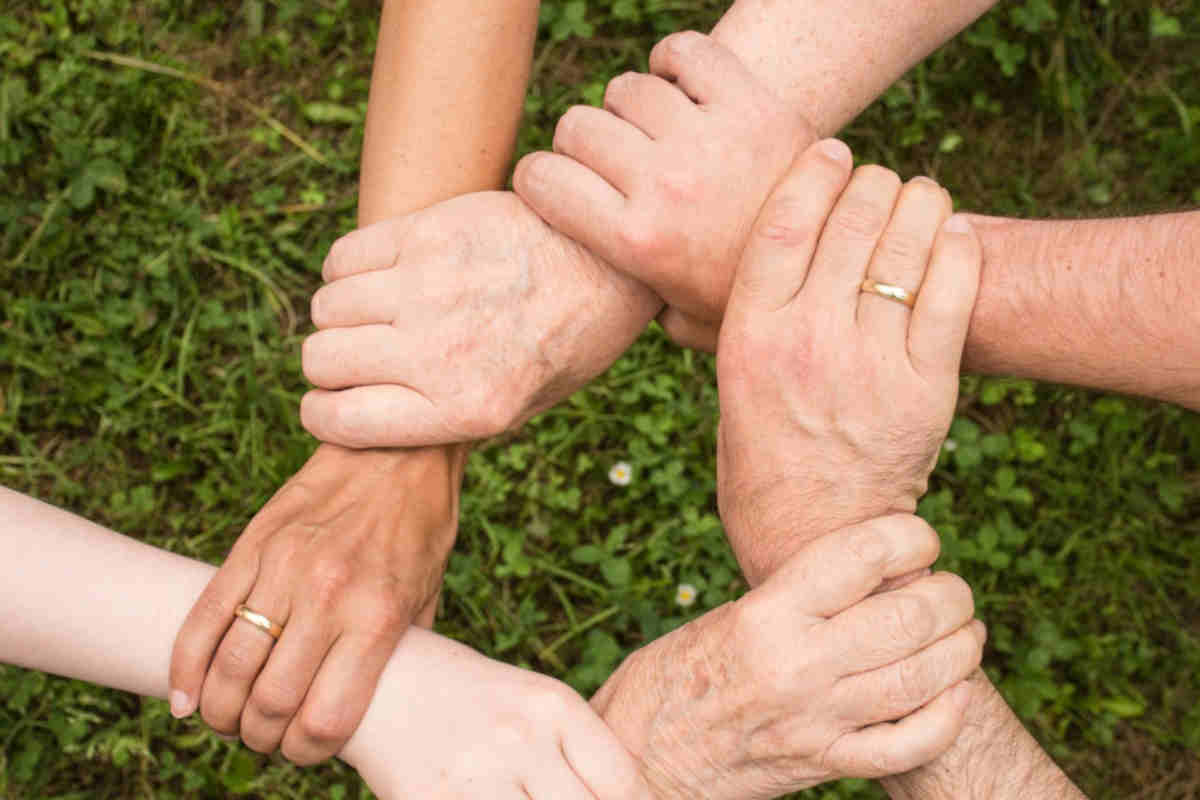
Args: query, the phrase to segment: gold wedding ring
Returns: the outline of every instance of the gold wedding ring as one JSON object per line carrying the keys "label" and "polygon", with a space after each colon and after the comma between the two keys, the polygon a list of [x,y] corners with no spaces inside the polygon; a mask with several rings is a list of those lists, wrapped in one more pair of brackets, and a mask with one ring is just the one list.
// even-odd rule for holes
{"label": "gold wedding ring", "polygon": [[283,627],[272,621],[267,617],[253,610],[243,604],[238,606],[234,615],[258,628],[271,636],[274,640],[278,640],[283,631]]}
{"label": "gold wedding ring", "polygon": [[909,292],[902,287],[877,282],[868,278],[861,285],[861,292],[872,293],[881,297],[901,303],[911,309],[915,306],[916,299],[915,294]]}

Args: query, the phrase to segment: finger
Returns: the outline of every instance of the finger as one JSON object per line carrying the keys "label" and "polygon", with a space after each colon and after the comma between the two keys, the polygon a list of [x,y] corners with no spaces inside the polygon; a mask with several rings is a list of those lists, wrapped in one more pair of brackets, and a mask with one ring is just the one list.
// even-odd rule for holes
{"label": "finger", "polygon": [[582,716],[579,724],[573,726],[561,741],[561,749],[571,767],[598,800],[641,800],[651,798],[652,794],[634,759],[599,716],[588,714]]}
{"label": "finger", "polygon": [[789,302],[804,283],[806,271],[816,249],[828,216],[849,179],[852,160],[849,149],[838,140],[826,140],[815,144],[802,154],[768,199],[759,215],[738,269],[730,299],[730,307],[740,304],[751,310],[777,310]]}
{"label": "finger", "polygon": [[464,432],[456,431],[447,425],[435,405],[416,389],[407,386],[382,384],[335,391],[315,390],[306,393],[301,402],[300,414],[303,427],[320,441],[355,449],[387,447],[412,447],[441,445],[474,440]]}
{"label": "finger", "polygon": [[678,346],[712,353],[716,352],[720,329],[719,323],[707,322],[668,306],[656,319],[671,340]]}
{"label": "finger", "polygon": [[855,171],[826,224],[802,290],[806,309],[819,309],[826,318],[839,322],[851,323],[856,317],[858,298],[870,259],[891,216],[900,188],[900,180],[894,172],[877,166],[863,166]]}
{"label": "finger", "polygon": [[689,96],[699,103],[707,105],[726,101],[735,102],[759,82],[736,55],[709,36],[693,31],[683,31],[664,38],[652,49],[649,59],[649,66],[652,73],[674,82]]}
{"label": "finger", "polygon": [[554,229],[579,243],[601,258],[615,264],[630,263],[628,248],[624,246],[626,226],[626,204],[624,196],[609,183],[589,168],[571,158],[557,154],[540,152],[527,155],[517,165],[513,178],[514,189],[528,205]]}
{"label": "finger", "polygon": [[255,681],[240,720],[240,737],[247,746],[260,753],[271,753],[278,749],[289,724],[302,705],[309,688],[337,636],[330,625],[312,613],[299,610],[291,618],[285,631],[271,651],[266,664]]}
{"label": "finger", "polygon": [[981,621],[974,620],[966,626],[906,659],[879,669],[841,679],[834,688],[835,705],[852,710],[845,719],[858,727],[899,719],[925,705],[951,687],[966,679],[980,664],[987,632]]}
{"label": "finger", "polygon": [[[200,711],[203,718],[214,730],[227,735],[239,734],[241,716],[252,687],[267,660],[275,640],[269,633],[239,617],[235,618],[217,649],[200,694]],[[288,587],[281,563],[265,567],[245,603],[247,608],[286,628],[290,604]]]}
{"label": "finger", "polygon": [[533,800],[594,800],[598,799],[572,770],[565,761],[560,762],[556,760],[552,763],[544,761],[540,768],[524,780],[523,787],[528,796]]}
{"label": "finger", "polygon": [[909,356],[915,369],[926,378],[957,376],[973,309],[979,288],[982,260],[981,243],[967,217],[960,214],[952,217],[943,225],[935,243],[928,272],[909,324],[908,343]]}
{"label": "finger", "polygon": [[403,628],[378,637],[354,632],[345,633],[337,639],[321,666],[300,710],[290,723],[282,741],[282,752],[289,761],[302,766],[314,764],[332,757],[341,749],[357,728],[368,707],[383,669],[403,632]]}
{"label": "finger", "polygon": [[[941,187],[929,178],[920,177],[908,182],[901,191],[895,208],[871,259],[866,277],[882,284],[901,287],[914,298],[921,289],[937,232],[950,213],[950,206]],[[871,292],[858,293],[858,327],[879,344],[894,347],[907,339],[911,309],[904,304]]]}
{"label": "finger", "polygon": [[[402,315],[410,298],[397,296],[395,276],[389,268],[348,276],[326,284],[314,293],[310,307],[310,317],[315,327],[319,330],[377,324],[389,324]],[[419,293],[422,288],[418,285],[410,288],[415,293]]]}
{"label": "finger", "polygon": [[758,591],[787,591],[801,598],[799,612],[810,617],[831,617],[850,608],[873,593],[884,581],[931,565],[938,557],[940,546],[939,536],[924,520],[913,515],[893,515],[875,519],[828,534],[808,544],[780,568]]}
{"label": "finger", "polygon": [[651,139],[660,139],[674,131],[695,128],[697,109],[695,105],[682,90],[661,77],[635,72],[627,72],[612,78],[605,89],[604,108],[642,132]]}
{"label": "finger", "polygon": [[338,328],[318,331],[306,338],[302,346],[302,368],[307,379],[315,386],[329,390],[384,383],[405,383],[408,376],[406,368],[413,359],[404,357],[412,343],[411,337],[390,324],[364,324],[356,327]]}
{"label": "finger", "polygon": [[942,572],[919,580],[903,588],[868,597],[825,623],[823,630],[825,651],[840,663],[845,675],[863,673],[905,659],[967,624],[974,617],[974,600],[969,586],[955,574]]}
{"label": "finger", "polygon": [[169,697],[172,714],[178,718],[193,714],[198,707],[205,678],[218,647],[234,619],[237,606],[243,603],[253,587],[258,573],[258,557],[250,548],[235,546],[227,560],[214,575],[193,606],[180,629],[173,647],[169,678]]}
{"label": "finger", "polygon": [[323,262],[322,275],[325,281],[334,281],[359,273],[390,268],[405,262],[405,254],[417,244],[419,215],[409,215],[379,222],[349,233],[335,241]]}
{"label": "finger", "polygon": [[553,143],[554,152],[571,158],[594,172],[627,197],[631,193],[641,173],[649,169],[652,156],[652,141],[638,128],[610,112],[590,106],[579,105],[569,109],[557,122]]}
{"label": "finger", "polygon": [[964,726],[971,691],[965,683],[960,683],[914,713],[895,723],[880,723],[840,737],[828,751],[828,763],[840,775],[863,778],[879,778],[906,772],[928,763],[946,751],[956,739]]}

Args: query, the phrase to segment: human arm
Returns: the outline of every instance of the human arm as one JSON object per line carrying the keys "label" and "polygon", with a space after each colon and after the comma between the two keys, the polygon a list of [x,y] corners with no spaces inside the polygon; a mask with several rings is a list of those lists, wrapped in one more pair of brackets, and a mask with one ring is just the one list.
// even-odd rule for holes
{"label": "human arm", "polygon": [[[305,344],[304,365],[310,380],[320,388],[306,396],[302,411],[303,424],[318,438],[355,447],[453,441],[465,433],[480,437],[502,432],[570,394],[609,365],[663,308],[657,293],[551,230],[531,222],[528,207],[496,197],[434,206],[417,218],[382,223],[389,231],[357,231],[336,244],[325,265],[329,285],[314,298],[313,317],[320,330]],[[800,106],[789,111],[822,132],[837,129],[922,54],[990,6],[989,1],[921,3],[914,0],[804,4],[743,2],[735,4],[717,28],[717,35],[738,52],[780,52],[756,64],[755,79],[768,88],[786,84],[786,95]],[[419,327],[406,322],[422,314],[423,297],[430,291],[461,308],[487,308],[490,324],[475,331],[457,316]],[[451,258],[482,253],[487,277],[465,273],[462,283],[416,284],[413,275],[440,271],[448,253],[445,242],[453,243]],[[540,291],[497,308],[488,296],[495,281],[514,287],[536,285]],[[469,375],[482,375],[506,389],[487,396],[485,406],[473,394],[460,391]],[[828,20],[855,19],[856,38],[815,35]],[[534,161],[523,161],[515,177],[518,188],[534,180],[557,186],[554,175],[530,168]],[[894,26],[899,16],[921,34],[901,48]],[[796,87],[825,85],[834,74],[836,89],[808,93],[841,100],[817,102]],[[703,203],[688,211],[703,224],[716,218]],[[806,50],[796,58],[784,57],[793,41],[807,38]],[[414,360],[435,360],[445,367],[433,372],[414,367]],[[569,193],[547,190],[546,205],[569,201]],[[493,325],[508,332],[500,349],[488,337]],[[773,156],[782,171],[790,162],[793,143],[788,141],[783,156]],[[492,219],[479,231],[475,223],[483,214]],[[860,57],[864,50],[879,54],[870,60]],[[553,265],[537,256],[554,253]],[[578,213],[591,213],[584,203]]]}
{"label": "human arm", "polygon": [[[410,631],[389,657],[365,717],[341,753],[381,798],[472,796],[481,784],[492,789],[488,796],[518,800],[647,800],[646,790],[632,759],[579,696],[556,681],[484,658],[464,646],[420,629]],[[210,566],[127,538],[61,510],[0,487],[0,662],[46,671],[152,697],[167,697],[170,654],[175,633],[215,570]]]}
{"label": "human arm", "polygon": [[[173,712],[184,716],[199,707],[207,722],[225,733],[240,733],[248,745],[265,753],[282,746],[286,756],[301,764],[329,757],[350,736],[367,706],[380,669],[412,620],[431,625],[446,559],[455,539],[459,490],[467,451],[461,448],[358,452],[323,443],[303,467],[256,516],[181,628],[172,666]],[[503,0],[481,6],[468,0],[408,0],[384,4],[369,103],[360,192],[359,220],[363,225],[383,217],[410,212],[445,197],[498,185],[509,163],[529,67],[536,24],[537,0]],[[247,624],[233,621],[233,610],[242,602],[286,627],[277,646]]]}

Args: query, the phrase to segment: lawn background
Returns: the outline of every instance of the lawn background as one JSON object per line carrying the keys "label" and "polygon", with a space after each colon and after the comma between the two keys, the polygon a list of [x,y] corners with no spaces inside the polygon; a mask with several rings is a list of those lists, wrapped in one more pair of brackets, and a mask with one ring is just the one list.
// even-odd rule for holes
{"label": "lawn background", "polygon": [[[327,246],[353,225],[357,163],[378,8],[360,0],[5,0],[0,27],[0,482],[160,546],[217,564],[256,509],[302,463],[314,445],[298,425],[299,343],[309,327],[306,311]],[[1200,418],[1168,406],[1015,380],[965,378],[957,419],[921,511],[944,536],[943,565],[968,577],[991,631],[986,667],[1034,733],[1094,798],[1192,798],[1200,790]],[[717,409],[711,359],[677,351],[653,329],[596,384],[472,458],[439,629],[491,655],[565,678],[585,693],[598,685],[625,652],[744,591],[715,514],[714,443]],[[942,181],[963,209],[1025,216],[1090,216],[1178,209],[1200,203],[1200,0],[1145,2],[1008,1],[901,81],[843,133],[859,158]],[[198,720],[173,721],[163,703],[0,666],[0,798],[367,797],[368,792],[344,764],[299,770],[210,736]],[[714,0],[546,0],[520,150],[547,147],[556,117],[574,102],[598,102],[609,76],[642,67],[653,41],[676,29],[710,27],[723,6]],[[877,788],[853,781],[804,793],[811,798],[877,798]],[[633,483],[615,487],[606,474],[618,460],[633,464]],[[697,605],[683,610],[673,601],[681,581],[700,588]]]}

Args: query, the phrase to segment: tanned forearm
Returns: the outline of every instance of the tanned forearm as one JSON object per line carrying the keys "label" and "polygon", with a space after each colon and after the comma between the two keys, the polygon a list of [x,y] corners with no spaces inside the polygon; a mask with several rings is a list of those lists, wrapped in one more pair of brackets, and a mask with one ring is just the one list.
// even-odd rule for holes
{"label": "tanned forearm", "polygon": [[[454,196],[501,186],[511,160],[530,69],[539,0],[500,0],[483,4],[470,0],[390,0],[384,3],[371,84],[360,177],[358,219],[360,227],[414,211]],[[397,487],[410,491],[427,491],[439,496],[460,484],[467,451],[465,446],[411,450],[347,450],[323,443],[312,458],[336,470],[347,470],[346,460],[355,461],[354,469],[388,470],[414,476]],[[431,624],[434,608],[422,613],[421,622]]]}
{"label": "tanned forearm", "polygon": [[1028,221],[973,217],[985,247],[982,281],[965,354],[965,368],[973,372],[1018,376],[1153,397],[1200,410],[1200,310],[1200,269],[1196,269],[1200,247],[1200,211],[1135,218],[1080,221]]}

